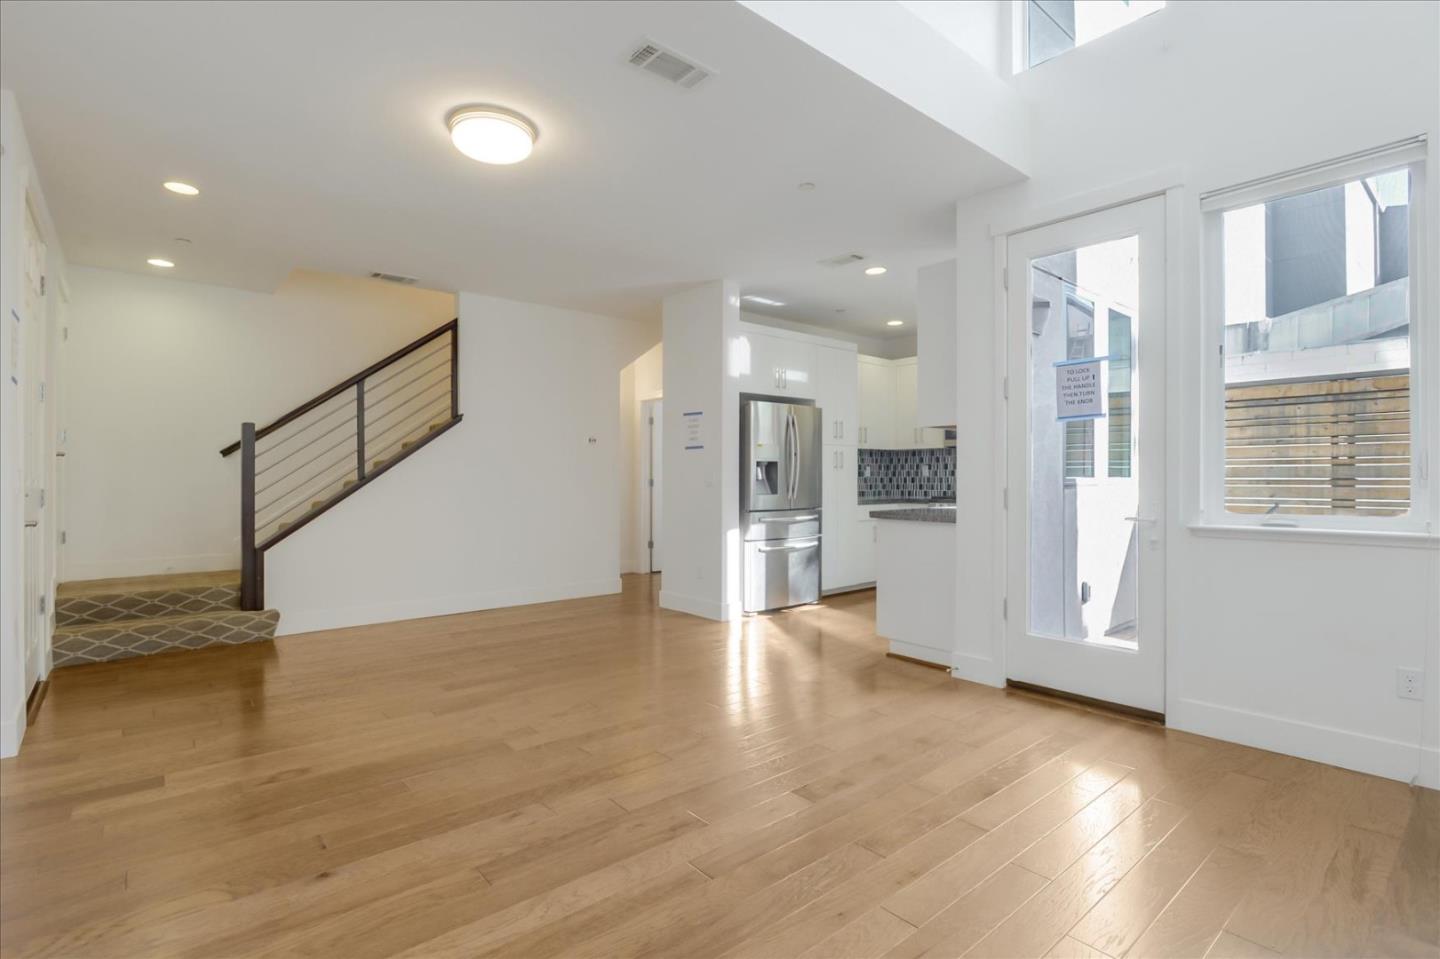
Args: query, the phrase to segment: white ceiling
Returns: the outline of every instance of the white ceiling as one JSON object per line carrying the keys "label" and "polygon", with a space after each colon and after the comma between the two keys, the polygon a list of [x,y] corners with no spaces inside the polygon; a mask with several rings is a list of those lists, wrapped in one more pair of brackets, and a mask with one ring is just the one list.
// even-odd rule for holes
{"label": "white ceiling", "polygon": [[[64,250],[72,263],[143,272],[147,256],[169,256],[180,279],[269,291],[295,267],[353,274],[377,270],[415,276],[427,287],[478,292],[625,316],[654,316],[660,296],[720,275],[788,304],[773,314],[870,335],[887,335],[884,319],[913,317],[913,270],[949,255],[955,199],[1018,178],[1013,169],[740,6],[714,2],[444,3],[7,3],[0,14],[0,84],[15,91]],[[513,168],[478,165],[452,149],[442,119],[455,106],[475,102],[501,104],[530,116],[541,132],[534,155]],[[695,59],[716,74],[691,91],[629,66],[627,56],[648,38]],[[161,190],[161,180],[195,182],[202,196],[187,200]],[[866,255],[865,263],[839,270],[816,262],[849,251]],[[891,268],[883,278],[864,278],[861,268],[877,262]]]}

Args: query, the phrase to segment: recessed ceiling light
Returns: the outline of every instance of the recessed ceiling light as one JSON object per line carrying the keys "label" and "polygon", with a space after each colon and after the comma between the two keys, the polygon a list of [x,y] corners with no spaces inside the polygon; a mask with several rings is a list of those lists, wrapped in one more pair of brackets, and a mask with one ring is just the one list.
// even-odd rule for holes
{"label": "recessed ceiling light", "polygon": [[761,305],[777,307],[786,305],[783,301],[779,301],[771,298],[757,295],[742,295],[742,300]]}
{"label": "recessed ceiling light", "polygon": [[806,181],[798,184],[796,189],[807,192],[814,190],[816,186],[814,182]]}
{"label": "recessed ceiling light", "polygon": [[890,327],[899,327],[904,325],[904,321],[899,319],[891,319],[886,322],[886,325]]}
{"label": "recessed ceiling light", "polygon": [[199,189],[191,184],[180,181],[167,181],[163,183],[164,188],[174,193],[186,196],[195,196],[199,194]]}
{"label": "recessed ceiling light", "polygon": [[163,258],[153,257],[146,260],[147,264],[159,268],[163,268],[167,269],[175,266],[174,262]]}
{"label": "recessed ceiling light", "polygon": [[884,274],[887,272],[887,268],[883,266],[878,265],[874,266],[868,267],[863,272],[869,276],[876,276]]}
{"label": "recessed ceiling light", "polygon": [[447,122],[452,141],[457,149],[466,156],[483,163],[501,165],[517,163],[528,157],[532,151],[537,135],[534,125],[518,114],[494,106],[468,106],[458,108],[449,115]]}

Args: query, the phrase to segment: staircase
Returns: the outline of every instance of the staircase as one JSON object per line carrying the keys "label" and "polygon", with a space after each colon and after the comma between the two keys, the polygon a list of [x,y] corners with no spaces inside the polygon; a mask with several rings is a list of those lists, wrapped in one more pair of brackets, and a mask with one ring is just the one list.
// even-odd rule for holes
{"label": "staircase", "polygon": [[241,611],[239,571],[219,573],[199,573],[66,583],[57,588],[55,610],[57,627],[53,636],[53,666],[58,667],[124,659],[174,650],[190,650],[216,645],[231,645],[272,639],[280,616],[277,610]]}
{"label": "staircase", "polygon": [[264,608],[264,553],[458,425],[458,319],[437,328],[262,427],[242,423],[240,440],[219,451],[224,458],[240,453],[240,571],[223,573],[196,573],[62,584],[57,592],[53,654],[56,667],[216,645],[231,645],[274,638],[280,612]]}
{"label": "staircase", "polygon": [[241,564],[240,605],[242,610],[260,610],[264,604],[264,556],[269,550],[461,422],[458,406],[458,322],[457,318],[410,343],[259,429],[252,423],[242,424],[241,439],[220,451],[223,458],[240,452]]}

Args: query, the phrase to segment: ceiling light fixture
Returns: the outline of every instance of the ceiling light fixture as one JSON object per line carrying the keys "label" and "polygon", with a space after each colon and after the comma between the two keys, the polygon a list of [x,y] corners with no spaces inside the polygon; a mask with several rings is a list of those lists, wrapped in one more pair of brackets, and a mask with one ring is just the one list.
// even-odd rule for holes
{"label": "ceiling light fixture", "polygon": [[159,268],[169,269],[175,266],[174,262],[163,258],[153,257],[146,260],[148,265]]}
{"label": "ceiling light fixture", "polygon": [[868,276],[876,276],[884,274],[887,272],[887,268],[883,266],[878,265],[865,268],[864,273]]}
{"label": "ceiling light fixture", "polygon": [[200,192],[198,188],[188,183],[180,181],[167,181],[163,183],[163,187],[169,191],[184,196],[196,196]]}
{"label": "ceiling light fixture", "polygon": [[816,187],[815,183],[808,181],[798,183],[797,189],[803,192],[813,191]]}
{"label": "ceiling light fixture", "polygon": [[784,306],[785,302],[758,295],[742,295],[741,299],[748,302],[761,305],[776,307]]}
{"label": "ceiling light fixture", "polygon": [[461,153],[480,162],[496,165],[512,164],[524,160],[531,154],[537,134],[534,124],[518,114],[495,106],[465,106],[452,111],[447,120],[452,142]]}
{"label": "ceiling light fixture", "polygon": [[886,325],[890,327],[899,327],[904,325],[904,321],[899,319],[891,319],[886,322]]}

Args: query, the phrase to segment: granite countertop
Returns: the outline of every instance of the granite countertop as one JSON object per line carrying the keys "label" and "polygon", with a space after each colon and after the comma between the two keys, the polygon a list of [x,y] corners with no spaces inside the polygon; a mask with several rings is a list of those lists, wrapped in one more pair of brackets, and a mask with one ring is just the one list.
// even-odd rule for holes
{"label": "granite countertop", "polygon": [[952,504],[932,504],[930,505],[917,505],[901,508],[892,508],[871,510],[869,515],[875,519],[954,524],[956,520],[956,507]]}
{"label": "granite countertop", "polygon": [[944,505],[952,506],[956,503],[954,498],[928,497],[863,497],[858,498],[858,505],[862,507],[891,506],[918,506]]}

